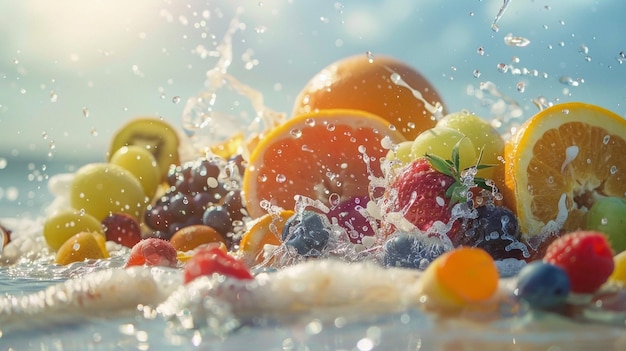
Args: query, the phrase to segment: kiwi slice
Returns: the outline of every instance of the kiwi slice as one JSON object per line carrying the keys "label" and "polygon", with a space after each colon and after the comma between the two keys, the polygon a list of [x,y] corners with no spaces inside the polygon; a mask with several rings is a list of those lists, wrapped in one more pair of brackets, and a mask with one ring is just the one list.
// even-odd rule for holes
{"label": "kiwi slice", "polygon": [[108,160],[119,149],[125,146],[134,145],[144,147],[152,153],[157,161],[162,180],[166,178],[169,168],[171,164],[180,164],[179,151],[178,152],[179,142],[178,135],[174,127],[161,119],[150,117],[139,117],[133,119],[124,125],[117,131],[112,140],[108,154]]}

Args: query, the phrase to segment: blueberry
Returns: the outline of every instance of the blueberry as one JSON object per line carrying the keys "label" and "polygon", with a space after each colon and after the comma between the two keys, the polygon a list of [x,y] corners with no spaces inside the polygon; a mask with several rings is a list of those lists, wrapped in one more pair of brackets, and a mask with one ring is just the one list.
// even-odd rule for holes
{"label": "blueberry", "polygon": [[511,210],[502,206],[486,205],[477,208],[477,218],[471,219],[468,223],[465,233],[458,238],[454,243],[455,247],[460,245],[478,247],[484,249],[496,260],[502,260],[508,258],[524,259],[530,256],[527,246],[521,240],[521,234],[517,218]]}
{"label": "blueberry", "polygon": [[286,245],[294,247],[300,255],[308,257],[317,257],[321,255],[328,243],[330,235],[330,225],[325,216],[312,211],[303,211],[301,214],[297,213],[290,217],[285,223],[282,233],[282,240]]}
{"label": "blueberry", "polygon": [[383,265],[391,267],[413,268],[423,270],[435,259],[448,250],[444,246],[438,239],[402,233],[394,236],[386,241],[383,250]]}
{"label": "blueberry", "polygon": [[530,308],[539,309],[553,309],[564,305],[570,290],[570,282],[566,272],[561,268],[551,264],[540,261],[535,261],[522,268],[519,273],[517,285],[515,293],[519,299],[527,302]]}

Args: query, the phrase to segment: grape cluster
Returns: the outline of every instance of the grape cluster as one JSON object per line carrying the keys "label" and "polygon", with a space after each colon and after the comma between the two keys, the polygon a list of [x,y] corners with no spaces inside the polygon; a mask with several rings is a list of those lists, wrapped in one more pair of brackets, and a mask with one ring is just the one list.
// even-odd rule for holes
{"label": "grape cluster", "polygon": [[167,182],[170,188],[152,204],[148,206],[145,216],[145,224],[154,231],[152,236],[168,240],[179,230],[188,226],[202,224],[212,227],[224,237],[230,245],[236,244],[243,228],[243,221],[247,214],[240,192],[240,182],[244,169],[244,162],[240,155],[227,160],[217,157],[203,157],[178,166],[172,165],[168,171]]}

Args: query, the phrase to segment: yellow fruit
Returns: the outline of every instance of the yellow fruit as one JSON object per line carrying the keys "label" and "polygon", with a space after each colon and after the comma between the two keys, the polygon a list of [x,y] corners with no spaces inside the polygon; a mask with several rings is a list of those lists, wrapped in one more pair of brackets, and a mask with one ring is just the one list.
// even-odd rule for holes
{"label": "yellow fruit", "polygon": [[538,113],[523,124],[512,138],[505,145],[504,186],[501,190],[504,196],[504,204],[515,211],[520,221],[521,230],[525,235],[534,236],[544,232],[555,232],[561,229],[566,232],[585,228],[587,212],[599,196],[625,197],[626,191],[626,158],[624,154],[626,147],[626,120],[615,113],[594,105],[573,102],[552,106]]}
{"label": "yellow fruit", "polygon": [[75,210],[64,210],[47,217],[43,225],[43,235],[47,243],[53,250],[57,250],[70,238],[81,231],[96,232],[104,235],[100,221],[91,215],[86,213],[81,213]]}
{"label": "yellow fruit", "polygon": [[416,137],[411,147],[410,156],[411,160],[422,157],[426,154],[433,154],[447,160],[452,160],[452,151],[456,144],[460,144],[458,149],[460,160],[460,169],[465,169],[476,165],[478,153],[476,154],[474,146],[470,138],[468,138],[462,133],[457,130],[450,128],[438,126],[427,130]]}
{"label": "yellow fruit", "polygon": [[90,232],[84,231],[76,234],[66,241],[59,249],[56,255],[55,262],[62,265],[66,265],[75,262],[80,262],[89,259],[101,259],[108,258],[109,255],[106,249],[106,240],[103,234],[95,232]]}
{"label": "yellow fruit", "polygon": [[108,163],[94,163],[83,166],[76,172],[70,187],[70,205],[77,210],[83,210],[100,221],[112,213],[126,213],[141,221],[148,202],[140,182],[127,170],[117,165]]}
{"label": "yellow fruit", "polygon": [[213,228],[205,225],[192,225],[183,228],[175,232],[173,236],[171,237],[170,242],[177,251],[189,251],[194,249],[201,245],[210,243],[219,242],[226,244],[224,237]]}
{"label": "yellow fruit", "polygon": [[180,142],[176,131],[173,126],[161,119],[148,117],[139,117],[130,121],[119,129],[114,136],[111,143],[108,154],[109,158],[119,149],[124,146],[135,145],[145,148],[151,152],[157,161],[160,171],[161,179],[165,179],[171,164],[180,164],[178,147]]}
{"label": "yellow fruit", "polygon": [[494,261],[490,255],[482,249],[470,247],[461,247],[445,253],[437,258],[428,266],[419,282],[421,294],[427,297],[429,306],[439,309],[448,310],[453,310],[487,301],[493,297],[497,290],[499,279],[499,275]]}
{"label": "yellow fruit", "polygon": [[477,156],[483,151],[481,164],[489,165],[493,165],[493,167],[483,169],[478,171],[477,176],[479,177],[491,179],[493,178],[497,167],[504,167],[503,161],[504,141],[499,132],[489,124],[489,122],[465,110],[458,112],[449,114],[438,121],[437,126],[452,128],[458,130],[471,140],[475,148],[475,152]]}
{"label": "yellow fruit", "polygon": [[114,152],[110,159],[110,163],[118,165],[124,168],[133,174],[140,182],[145,195],[149,198],[153,198],[158,186],[161,182],[161,175],[159,167],[155,158],[151,152],[146,149],[146,148],[134,145],[124,146]]}
{"label": "yellow fruit", "polygon": [[614,256],[614,267],[615,267],[613,272],[609,278],[609,280],[620,284],[626,287],[626,251],[624,251]]}

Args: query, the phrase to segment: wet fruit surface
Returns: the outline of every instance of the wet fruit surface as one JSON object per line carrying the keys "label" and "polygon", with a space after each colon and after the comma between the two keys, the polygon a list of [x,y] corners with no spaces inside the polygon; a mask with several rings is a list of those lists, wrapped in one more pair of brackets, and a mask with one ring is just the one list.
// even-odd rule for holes
{"label": "wet fruit surface", "polygon": [[243,178],[243,190],[249,214],[255,219],[268,212],[262,205],[262,201],[267,201],[268,205],[286,209],[294,209],[295,205],[294,197],[298,195],[320,201],[328,206],[332,195],[342,201],[357,196],[369,196],[371,175],[381,177],[380,161],[389,151],[382,146],[383,139],[388,138],[390,142],[400,142],[404,140],[403,136],[390,128],[388,123],[380,118],[363,112],[348,110],[325,110],[320,112],[297,116],[274,129],[261,140],[250,156],[249,164]]}
{"label": "wet fruit surface", "polygon": [[554,241],[548,248],[543,260],[551,264],[561,267],[568,275],[571,285],[571,291],[577,293],[590,294],[596,291],[601,285],[605,283],[614,270],[613,252],[604,234],[598,232],[588,231],[578,231],[569,233]]}
{"label": "wet fruit surface", "polygon": [[[445,113],[441,97],[424,76],[408,65],[395,59],[381,55],[373,57],[362,54],[346,58],[329,65],[311,79],[296,99],[293,115],[328,109],[351,109],[367,111],[383,118],[393,125],[408,139],[413,139],[421,132],[434,126],[436,122],[436,115]],[[421,95],[423,100],[416,97],[411,89]]]}
{"label": "wet fruit surface", "polygon": [[550,107],[538,113],[522,125],[516,134],[505,144],[505,186],[503,190],[505,204],[515,211],[520,220],[521,229],[525,235],[532,236],[549,231],[555,232],[562,228],[566,232],[573,231],[585,227],[585,216],[598,196],[612,196],[623,197],[626,192],[626,177],[623,172],[626,168],[626,160],[623,156],[623,151],[626,147],[626,121],[621,116],[597,106],[581,103],[566,103]]}

